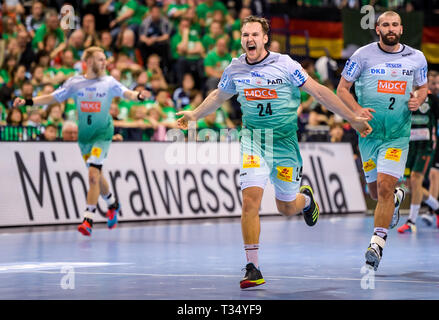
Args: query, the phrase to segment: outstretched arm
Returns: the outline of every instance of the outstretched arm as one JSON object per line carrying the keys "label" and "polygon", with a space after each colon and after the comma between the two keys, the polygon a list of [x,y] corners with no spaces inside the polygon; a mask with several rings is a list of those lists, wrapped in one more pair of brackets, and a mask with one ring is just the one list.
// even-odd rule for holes
{"label": "outstretched arm", "polygon": [[352,127],[354,127],[361,135],[363,137],[367,136],[372,130],[369,124],[366,122],[367,118],[363,117],[359,117],[350,109],[328,88],[318,83],[314,80],[312,78],[308,78],[302,87],[304,91],[313,96],[319,103],[323,105],[331,111],[339,115],[351,123]]}
{"label": "outstretched arm", "polygon": [[230,99],[234,95],[225,92],[219,89],[216,89],[210,93],[206,98],[195,110],[191,111],[181,111],[176,114],[184,116],[177,121],[178,126],[182,129],[187,129],[188,125],[188,121],[195,121],[208,115],[217,110],[226,100]]}
{"label": "outstretched arm", "polygon": [[26,105],[32,105],[39,106],[51,104],[56,103],[58,102],[51,93],[47,95],[39,96],[32,99],[23,99],[18,97],[14,100],[13,105],[13,107],[16,107]]}

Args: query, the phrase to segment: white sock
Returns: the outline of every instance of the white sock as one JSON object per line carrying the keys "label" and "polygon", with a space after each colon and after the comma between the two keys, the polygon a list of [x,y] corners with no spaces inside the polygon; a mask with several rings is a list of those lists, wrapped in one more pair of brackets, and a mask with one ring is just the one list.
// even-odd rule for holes
{"label": "white sock", "polygon": [[101,195],[102,197],[105,201],[108,206],[110,206],[115,203],[116,200],[115,199],[113,195],[111,194],[113,193],[109,193],[106,195]]}
{"label": "white sock", "polygon": [[259,244],[245,244],[244,247],[246,255],[247,261],[247,263],[253,263],[257,269],[258,267],[259,269],[258,262],[258,254]]}
{"label": "white sock", "polygon": [[409,218],[408,218],[411,222],[415,224],[419,213],[420,207],[419,203],[418,205],[411,204],[410,207],[410,211]]}
{"label": "white sock", "polygon": [[437,211],[435,210],[439,209],[439,201],[436,199],[431,195],[429,195],[428,199],[425,201],[424,201],[433,211]]}
{"label": "white sock", "polygon": [[[94,216],[94,211],[88,210],[89,209],[88,207],[92,207],[91,206],[87,206],[87,208],[86,212],[85,210],[84,218],[87,218],[93,220]],[[94,206],[95,208],[97,207],[95,206]]]}
{"label": "white sock", "polygon": [[374,229],[374,233],[380,237],[383,238],[387,235],[388,229],[380,227],[375,227]]}

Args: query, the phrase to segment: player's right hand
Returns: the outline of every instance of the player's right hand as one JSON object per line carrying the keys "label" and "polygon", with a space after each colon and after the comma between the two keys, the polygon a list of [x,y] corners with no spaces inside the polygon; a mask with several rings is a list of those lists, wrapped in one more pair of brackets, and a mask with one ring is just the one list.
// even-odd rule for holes
{"label": "player's right hand", "polygon": [[354,119],[351,123],[352,127],[357,131],[359,132],[360,136],[364,138],[372,132],[372,127],[368,124],[367,120],[369,120],[365,117],[360,117],[358,116],[354,118]]}
{"label": "player's right hand", "polygon": [[22,106],[25,104],[25,100],[21,98],[17,97],[17,99],[16,97],[13,103],[13,107],[17,107]]}
{"label": "player's right hand", "polygon": [[362,117],[367,119],[365,120],[368,121],[372,119],[373,117],[372,113],[373,113],[377,112],[373,109],[371,108],[363,108],[355,113],[358,117]]}
{"label": "player's right hand", "polygon": [[187,130],[189,121],[195,121],[197,120],[195,115],[193,111],[181,111],[175,114],[178,116],[182,116],[181,118],[177,120],[177,124],[180,129]]}

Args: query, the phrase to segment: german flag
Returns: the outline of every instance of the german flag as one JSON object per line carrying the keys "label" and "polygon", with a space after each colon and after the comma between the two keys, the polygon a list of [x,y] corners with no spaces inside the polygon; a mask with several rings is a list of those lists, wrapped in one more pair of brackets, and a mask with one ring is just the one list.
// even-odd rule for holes
{"label": "german flag", "polygon": [[439,64],[439,26],[424,26],[423,30],[422,43],[421,47],[424,54],[426,58],[429,63]]}
{"label": "german flag", "polygon": [[309,56],[313,58],[318,58],[328,53],[332,58],[337,59],[341,58],[344,43],[343,38],[343,26],[339,9],[329,8],[294,8],[295,10],[290,9],[288,20],[281,16],[272,16],[271,21],[272,39],[279,41],[281,44],[285,44],[285,35],[288,30],[290,35],[289,39],[291,48],[291,53],[297,55],[306,55],[304,50],[309,49]]}

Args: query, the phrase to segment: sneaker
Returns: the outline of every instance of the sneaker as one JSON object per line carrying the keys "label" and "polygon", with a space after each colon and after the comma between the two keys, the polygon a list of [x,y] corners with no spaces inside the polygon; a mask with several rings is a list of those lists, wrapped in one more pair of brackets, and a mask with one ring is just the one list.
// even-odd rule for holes
{"label": "sneaker", "polygon": [[84,219],[81,225],[78,226],[78,231],[84,235],[85,236],[91,236],[92,231],[93,221],[92,220],[88,218],[84,218]]}
{"label": "sneaker", "polygon": [[366,261],[366,265],[370,266],[371,267],[376,271],[377,269],[383,254],[383,250],[387,236],[383,238],[379,237],[378,235],[374,234],[365,255]]}
{"label": "sneaker", "polygon": [[433,225],[434,221],[434,217],[432,213],[425,213],[420,215],[421,220],[423,221],[425,225],[429,227]]}
{"label": "sneaker", "polygon": [[407,221],[404,225],[397,229],[398,232],[401,233],[407,233],[409,232],[416,233],[417,229],[415,224],[409,220],[407,220]]}
{"label": "sneaker", "polygon": [[305,221],[308,226],[314,226],[317,222],[319,215],[319,208],[317,203],[314,198],[312,189],[310,186],[304,185],[305,186],[301,186],[299,192],[304,194],[310,197],[312,199],[308,208],[302,210]]}
{"label": "sneaker", "polygon": [[259,269],[256,268],[253,263],[248,263],[245,268],[246,272],[244,278],[240,281],[240,285],[241,289],[258,286],[264,284],[265,282]]}
{"label": "sneaker", "polygon": [[400,218],[400,212],[399,210],[402,203],[405,197],[405,191],[401,188],[397,187],[394,192],[395,198],[395,207],[394,212],[391,223],[390,224],[389,229],[391,229],[397,226],[398,223]]}
{"label": "sneaker", "polygon": [[106,216],[108,218],[107,223],[108,228],[111,229],[115,228],[118,221],[117,218],[118,214],[120,210],[120,205],[117,200],[115,203],[110,206],[109,207]]}

